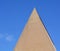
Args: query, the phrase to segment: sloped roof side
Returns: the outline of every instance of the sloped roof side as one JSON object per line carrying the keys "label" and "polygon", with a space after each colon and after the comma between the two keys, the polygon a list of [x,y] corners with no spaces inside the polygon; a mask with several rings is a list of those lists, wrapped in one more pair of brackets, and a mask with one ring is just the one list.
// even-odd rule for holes
{"label": "sloped roof side", "polygon": [[35,7],[34,9],[25,27],[20,38],[19,39],[15,48],[14,51],[56,51],[56,50],[51,40],[50,39],[50,38],[47,32],[44,27],[44,26],[41,21],[37,13]]}

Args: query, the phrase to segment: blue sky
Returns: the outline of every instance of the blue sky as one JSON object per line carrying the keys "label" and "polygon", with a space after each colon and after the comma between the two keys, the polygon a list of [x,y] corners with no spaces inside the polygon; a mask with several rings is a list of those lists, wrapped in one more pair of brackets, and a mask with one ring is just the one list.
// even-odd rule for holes
{"label": "blue sky", "polygon": [[55,46],[57,50],[58,51],[60,51],[60,0],[0,0],[0,51],[13,51],[14,48],[20,35],[21,35],[21,33],[28,19],[32,12],[33,8],[36,8],[37,11],[39,15],[40,15],[43,22],[51,38],[52,39]]}

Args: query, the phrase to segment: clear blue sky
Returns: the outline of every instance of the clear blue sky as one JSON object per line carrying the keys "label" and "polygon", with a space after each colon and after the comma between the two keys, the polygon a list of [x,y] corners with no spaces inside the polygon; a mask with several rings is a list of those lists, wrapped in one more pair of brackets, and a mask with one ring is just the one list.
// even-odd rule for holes
{"label": "clear blue sky", "polygon": [[21,35],[21,33],[29,17],[34,7],[35,7],[39,15],[40,15],[43,22],[48,32],[51,37],[51,39],[52,39],[55,46],[57,50],[58,51],[60,51],[60,0],[0,0],[0,51],[13,51],[14,48],[20,35]]}

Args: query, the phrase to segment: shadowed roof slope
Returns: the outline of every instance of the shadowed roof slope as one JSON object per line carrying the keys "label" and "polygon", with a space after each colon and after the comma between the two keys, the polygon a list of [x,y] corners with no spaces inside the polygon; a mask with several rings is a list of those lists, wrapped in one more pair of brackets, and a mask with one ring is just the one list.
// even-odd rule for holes
{"label": "shadowed roof slope", "polygon": [[20,38],[19,39],[15,48],[14,51],[56,51],[56,50],[51,40],[50,39],[50,38],[45,28],[44,27],[44,26],[41,21],[37,13],[35,7],[34,9],[25,27]]}

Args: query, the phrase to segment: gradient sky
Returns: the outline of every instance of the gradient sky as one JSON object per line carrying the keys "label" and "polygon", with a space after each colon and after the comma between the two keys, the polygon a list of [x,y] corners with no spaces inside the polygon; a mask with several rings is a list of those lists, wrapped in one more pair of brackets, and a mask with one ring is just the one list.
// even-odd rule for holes
{"label": "gradient sky", "polygon": [[33,8],[36,8],[37,11],[39,15],[40,15],[43,22],[52,40],[57,50],[58,51],[60,51],[60,0],[0,0],[0,51],[13,51],[14,48],[20,35],[21,35],[21,33],[28,19],[32,12]]}

